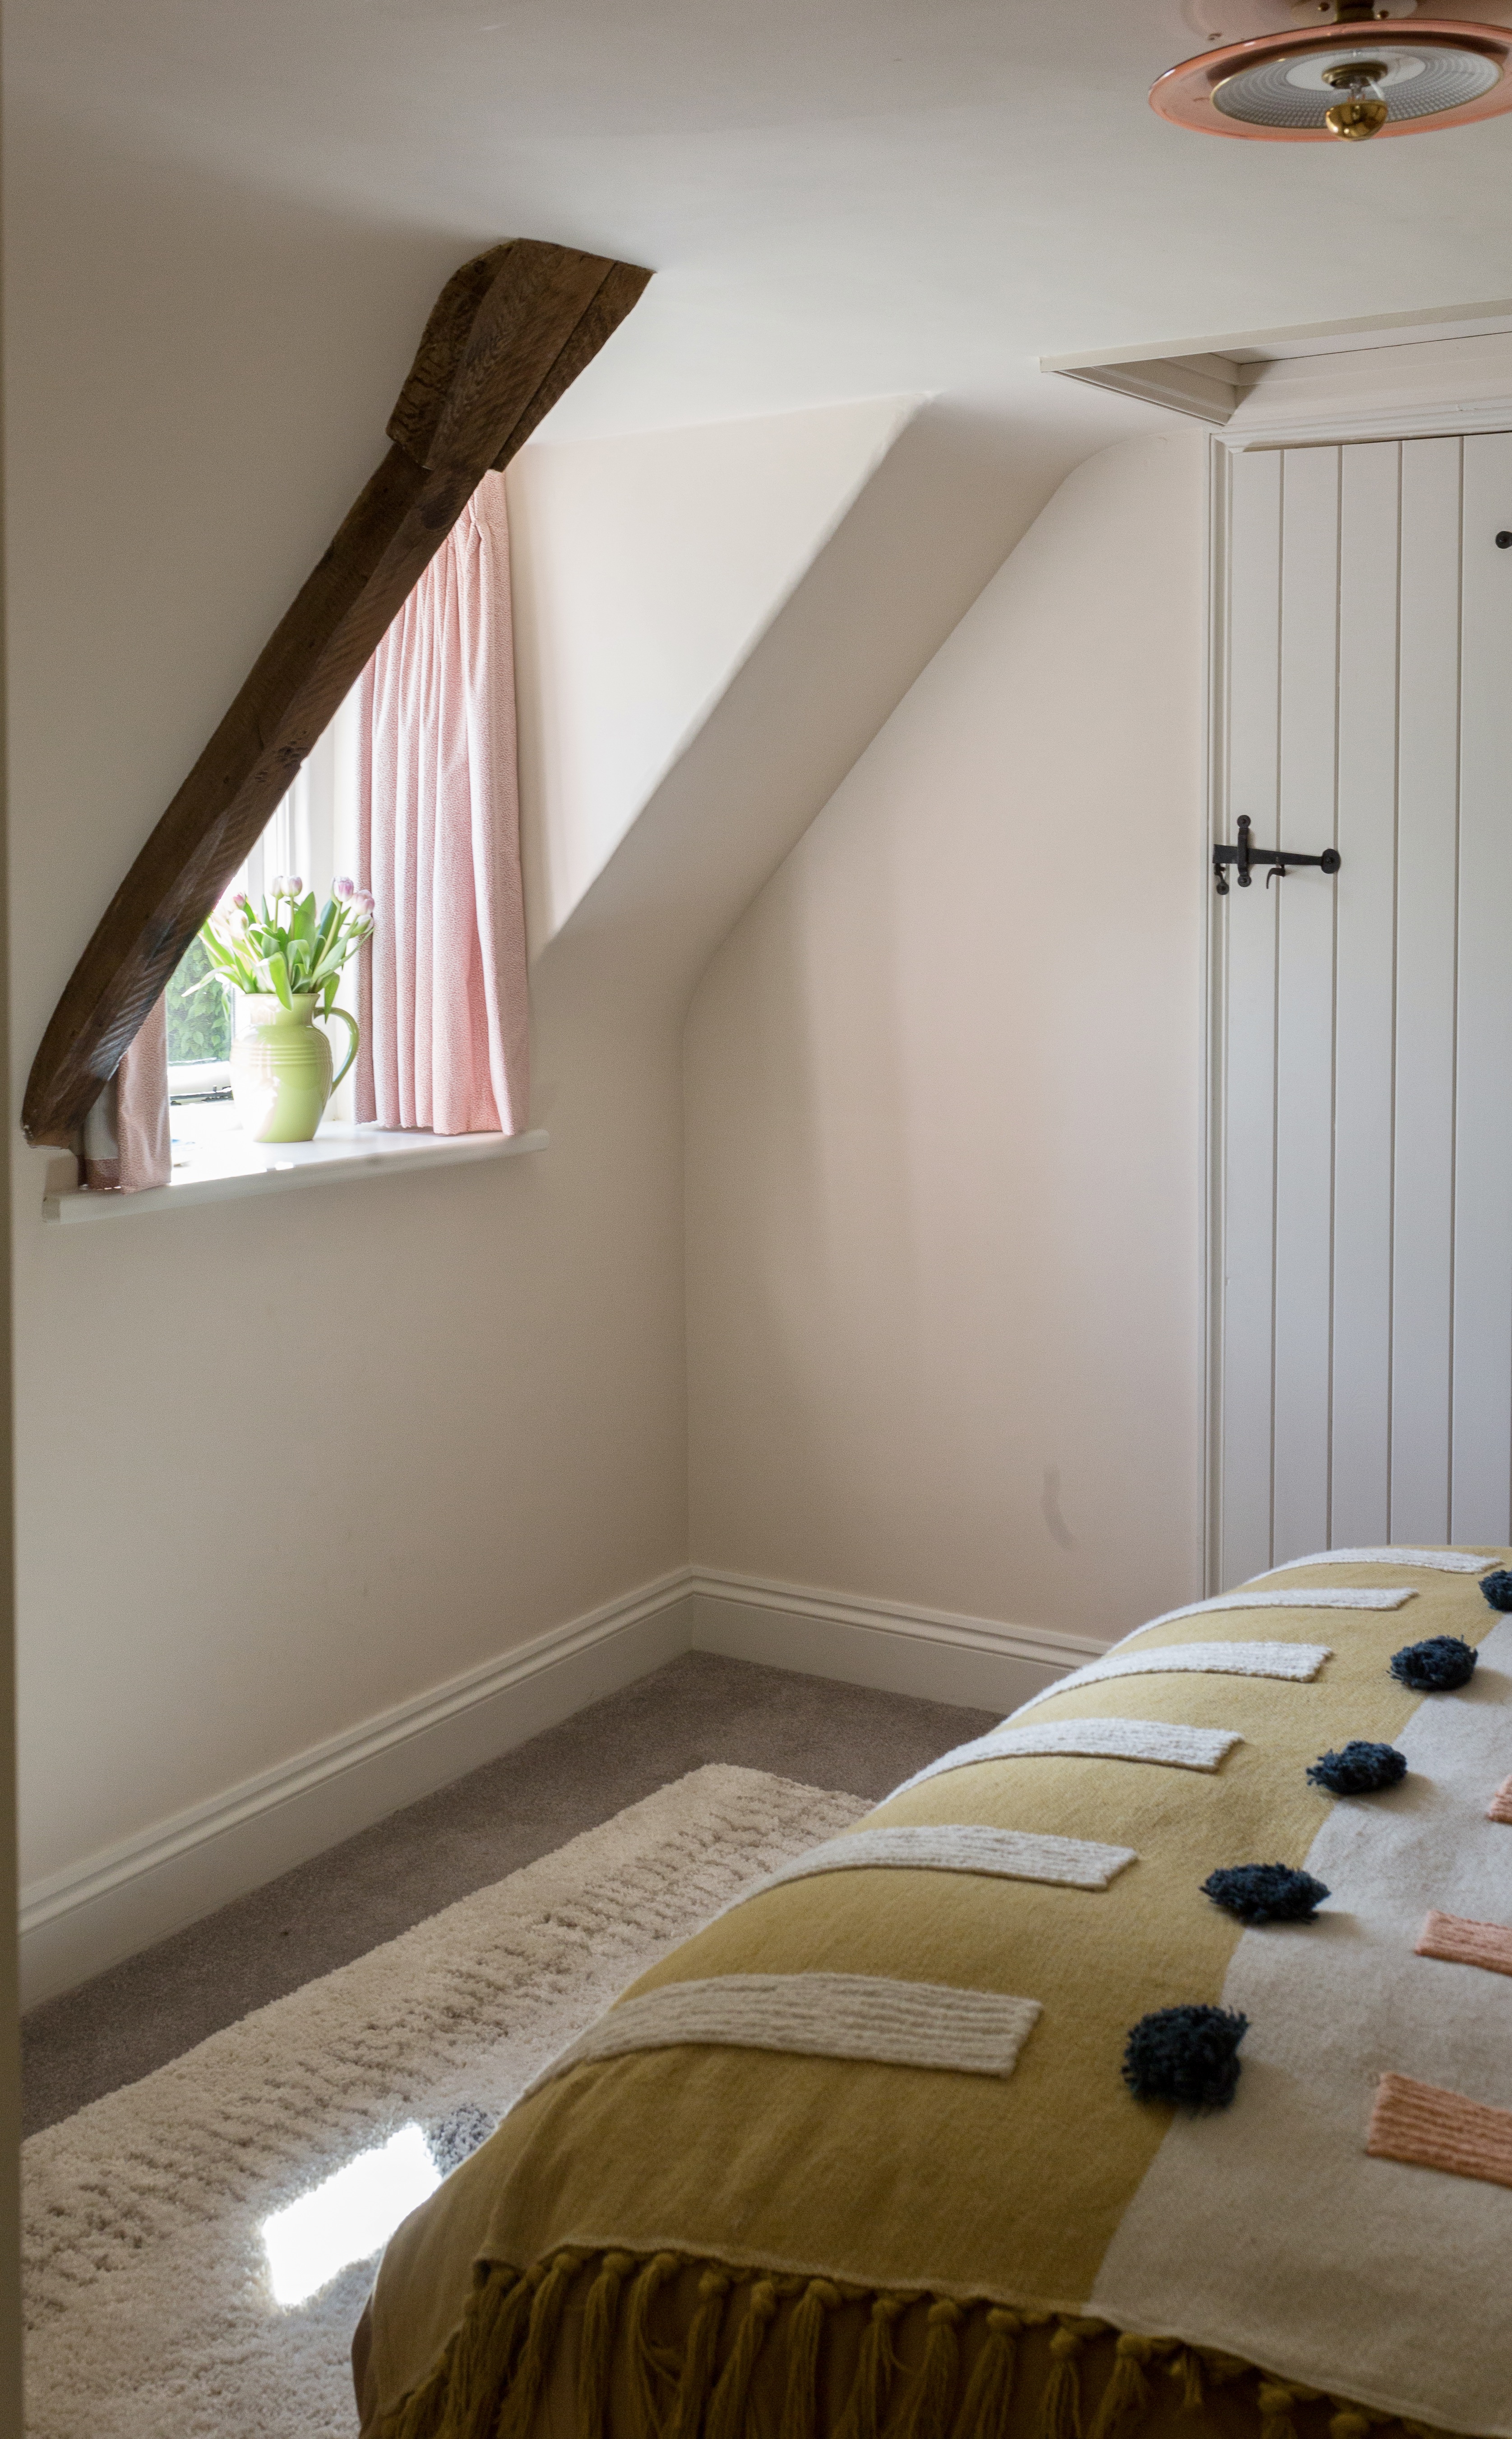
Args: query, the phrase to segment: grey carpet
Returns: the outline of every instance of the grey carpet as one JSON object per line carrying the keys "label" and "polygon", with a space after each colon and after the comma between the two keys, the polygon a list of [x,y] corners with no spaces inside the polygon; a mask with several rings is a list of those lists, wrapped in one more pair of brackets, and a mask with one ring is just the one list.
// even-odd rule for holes
{"label": "grey carpet", "polygon": [[159,2068],[247,2014],[354,1959],[707,1763],[731,1763],[876,1801],[941,1752],[994,1726],[997,1715],[692,1652],[72,1991],[35,2008],[24,2019],[25,2132],[33,2133]]}

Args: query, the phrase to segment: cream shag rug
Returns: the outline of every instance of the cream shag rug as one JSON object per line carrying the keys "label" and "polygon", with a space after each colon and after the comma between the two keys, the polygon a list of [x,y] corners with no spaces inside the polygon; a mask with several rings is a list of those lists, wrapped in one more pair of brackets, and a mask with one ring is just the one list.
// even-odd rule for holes
{"label": "cream shag rug", "polygon": [[143,2080],[98,2101],[27,2144],[27,2433],[39,2439],[350,2439],[356,2429],[347,2351],[375,2265],[353,2266],[304,2305],[282,2311],[271,2301],[259,2232],[262,2220],[409,2121],[479,2132],[623,1987],[754,1880],[845,1826],[868,1807],[859,1800],[730,1766],[698,1770],[555,1852],[232,2026]]}

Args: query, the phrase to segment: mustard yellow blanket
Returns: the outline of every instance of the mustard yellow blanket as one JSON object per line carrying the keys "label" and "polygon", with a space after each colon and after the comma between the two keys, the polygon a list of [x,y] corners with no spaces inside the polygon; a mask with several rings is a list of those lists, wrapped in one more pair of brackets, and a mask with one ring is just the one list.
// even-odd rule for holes
{"label": "mustard yellow blanket", "polygon": [[[1029,1859],[1123,1849],[1122,1862],[1054,1879],[895,1860],[787,1878],[727,1912],[625,1994],[588,2056],[545,2079],[390,2242],[364,2332],[365,2430],[386,2439],[740,2437],[756,2430],[786,2439],[1119,2439],[1145,2427],[1359,2438],[1384,2422],[1512,2438],[1512,1627],[1480,1590],[1504,1550],[1461,1574],[1397,1557],[1279,1570],[1238,1594],[1139,1629],[1100,1666],[1025,1707],[993,1737],[897,1792],[851,1833],[918,1828],[1022,1833]],[[1197,2111],[1131,2091],[1124,2074],[1130,2028],[1155,2011],[1191,2005],[1246,2017],[1233,2103]],[[1304,1868],[1329,1890],[1313,1919],[1247,1924],[1203,1891],[1214,1872],[1254,1862]],[[1307,1771],[1353,1742],[1392,1746],[1406,1773],[1375,1792],[1336,1793]],[[1445,1636],[1479,1651],[1468,1683],[1423,1692],[1393,1655]],[[1350,1594],[1406,1595],[1390,1606],[1340,1606]]]}

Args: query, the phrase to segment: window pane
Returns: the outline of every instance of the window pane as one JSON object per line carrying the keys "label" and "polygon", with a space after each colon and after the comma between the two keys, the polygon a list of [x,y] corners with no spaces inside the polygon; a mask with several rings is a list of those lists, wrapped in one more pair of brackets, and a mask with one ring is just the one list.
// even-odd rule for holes
{"label": "window pane", "polygon": [[229,1056],[231,1038],[230,1011],[224,989],[216,982],[186,998],[186,991],[211,970],[202,938],[196,936],[169,980],[167,989],[168,1060],[171,1066],[201,1061],[225,1061]]}

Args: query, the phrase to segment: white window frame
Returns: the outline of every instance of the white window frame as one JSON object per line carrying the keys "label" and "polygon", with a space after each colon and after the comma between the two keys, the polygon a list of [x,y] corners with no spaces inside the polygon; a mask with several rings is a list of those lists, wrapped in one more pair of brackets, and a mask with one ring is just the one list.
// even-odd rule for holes
{"label": "white window frame", "polygon": [[[231,885],[256,899],[264,897],[273,879],[295,872],[323,899],[335,874],[357,875],[358,688],[354,685],[316,742]],[[226,1097],[231,1090],[228,1062],[208,1060],[169,1064],[169,1103],[186,1104]],[[355,1076],[340,1085],[329,1106],[333,1119],[355,1119]],[[336,1004],[357,1014],[355,960],[344,971]]]}

